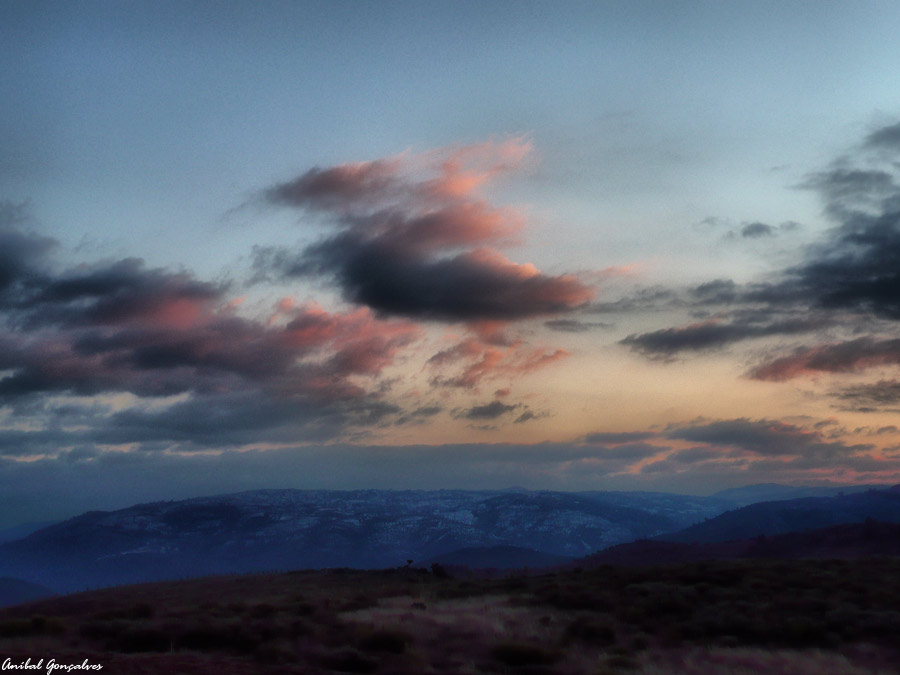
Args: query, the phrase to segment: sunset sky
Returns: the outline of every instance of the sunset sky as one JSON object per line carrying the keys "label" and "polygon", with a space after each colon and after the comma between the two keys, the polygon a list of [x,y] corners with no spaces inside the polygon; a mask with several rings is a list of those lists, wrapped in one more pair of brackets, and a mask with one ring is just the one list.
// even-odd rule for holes
{"label": "sunset sky", "polygon": [[900,483],[900,16],[895,2],[108,2],[10,1],[0,10],[0,526],[149,501],[258,488],[496,488],[654,490],[703,494],[748,483]]}

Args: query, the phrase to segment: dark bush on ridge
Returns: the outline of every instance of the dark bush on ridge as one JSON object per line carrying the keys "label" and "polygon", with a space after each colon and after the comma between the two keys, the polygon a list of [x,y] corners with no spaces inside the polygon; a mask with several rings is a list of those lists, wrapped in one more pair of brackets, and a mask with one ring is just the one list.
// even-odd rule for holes
{"label": "dark bush on ridge", "polygon": [[412,640],[411,636],[400,631],[386,630],[382,629],[365,636],[359,641],[359,647],[366,651],[400,654],[406,651],[407,646]]}
{"label": "dark bush on ridge", "polygon": [[493,659],[509,667],[521,667],[533,665],[542,665],[549,664],[557,660],[558,656],[535,645],[520,643],[500,643],[491,649],[490,654]]}
{"label": "dark bush on ridge", "polygon": [[174,647],[171,638],[163,631],[157,628],[128,628],[118,635],[110,646],[113,650],[127,653],[142,652],[164,652],[169,651]]}

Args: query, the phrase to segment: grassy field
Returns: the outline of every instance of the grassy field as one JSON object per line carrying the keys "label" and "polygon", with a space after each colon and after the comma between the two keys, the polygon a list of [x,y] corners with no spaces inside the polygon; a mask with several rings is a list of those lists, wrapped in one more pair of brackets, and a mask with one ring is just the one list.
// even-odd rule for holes
{"label": "grassy field", "polygon": [[425,570],[405,569],[366,572],[341,570],[210,578],[107,589],[46,600],[0,611],[0,658],[15,663],[55,658],[58,663],[100,663],[104,673],[187,673],[228,675],[242,673],[521,674],[682,673],[701,675],[760,673],[861,675],[898,672],[894,664],[900,663],[900,559],[850,561],[720,562],[637,568],[604,567],[599,569],[490,579],[442,578]]}

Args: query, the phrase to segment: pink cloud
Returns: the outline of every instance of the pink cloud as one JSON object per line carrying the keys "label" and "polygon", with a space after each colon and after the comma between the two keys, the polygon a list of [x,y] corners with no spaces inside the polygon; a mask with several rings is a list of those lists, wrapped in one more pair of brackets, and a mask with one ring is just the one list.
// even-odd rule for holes
{"label": "pink cloud", "polygon": [[407,154],[393,159],[312,170],[293,181],[273,187],[264,194],[270,202],[304,208],[328,214],[339,233],[295,253],[279,248],[259,250],[255,264],[264,279],[274,272],[286,277],[310,275],[329,276],[338,284],[345,300],[383,314],[438,321],[516,320],[558,314],[582,306],[594,298],[594,289],[574,275],[544,275],[534,264],[513,262],[495,248],[516,243],[522,236],[526,219],[516,209],[495,206],[476,194],[477,189],[499,174],[517,169],[532,150],[531,143],[521,137],[457,148],[447,148],[418,155]]}
{"label": "pink cloud", "polygon": [[784,381],[804,375],[825,372],[837,373],[858,371],[873,367],[900,364],[900,339],[879,340],[867,337],[855,340],[819,346],[801,348],[790,355],[772,360],[756,367],[748,373],[753,379],[776,381]]}

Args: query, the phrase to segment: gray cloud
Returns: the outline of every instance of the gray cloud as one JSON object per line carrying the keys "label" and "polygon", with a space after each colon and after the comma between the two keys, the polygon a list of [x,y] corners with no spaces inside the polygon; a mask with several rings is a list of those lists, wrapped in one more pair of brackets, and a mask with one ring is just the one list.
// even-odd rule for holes
{"label": "gray cloud", "polygon": [[472,420],[492,420],[497,419],[521,407],[521,404],[504,404],[498,400],[487,404],[474,406],[468,409],[458,412],[454,417]]}
{"label": "gray cloud", "polygon": [[[810,372],[851,372],[878,365],[900,364],[900,352],[893,338],[884,338],[884,322],[900,321],[900,144],[898,140],[898,123],[871,132],[850,154],[840,158],[824,170],[809,175],[799,187],[816,191],[824,202],[827,215],[838,223],[817,243],[804,249],[800,263],[780,271],[767,281],[740,284],[721,278],[682,291],[653,289],[606,304],[606,309],[624,312],[683,308],[707,320],[627,336],[620,344],[649,357],[669,359],[680,353],[716,349],[748,340],[778,336],[807,336],[808,344],[789,353],[770,358],[749,371],[751,378],[783,380]],[[776,231],[771,225],[750,222],[741,228],[742,237],[765,237]],[[855,333],[853,339],[842,341],[824,340],[825,329]]]}
{"label": "gray cloud", "polygon": [[561,332],[577,333],[586,332],[596,328],[608,329],[613,327],[613,324],[601,322],[586,322],[573,319],[557,319],[544,321],[544,326],[553,330]]}
{"label": "gray cloud", "polygon": [[637,441],[645,440],[659,436],[657,432],[634,431],[636,432],[597,432],[589,434],[584,438],[584,442],[590,444],[596,444],[600,445],[630,443]]}
{"label": "gray cloud", "polygon": [[728,323],[709,321],[678,327],[669,328],[642,334],[632,334],[620,341],[621,344],[645,355],[669,357],[684,351],[696,351],[722,348],[729,344],[749,339],[780,335],[791,335],[808,333],[823,327],[826,321],[816,316],[799,319],[787,319],[760,323],[757,318],[737,318]]}
{"label": "gray cloud", "polygon": [[900,381],[892,380],[881,380],[877,382],[851,386],[838,389],[832,394],[845,406],[852,410],[863,412],[874,412],[889,409],[895,412],[900,408]]}
{"label": "gray cloud", "polygon": [[870,445],[847,445],[843,443],[826,441],[819,431],[812,431],[776,420],[752,420],[744,418],[689,425],[668,430],[664,435],[669,438],[703,443],[713,446],[725,446],[747,451],[761,456],[772,457],[791,456],[816,457],[823,461],[832,461],[852,456],[874,448]]}
{"label": "gray cloud", "polygon": [[776,230],[770,225],[759,222],[754,222],[745,225],[741,228],[740,233],[741,237],[755,239],[774,236]]}

